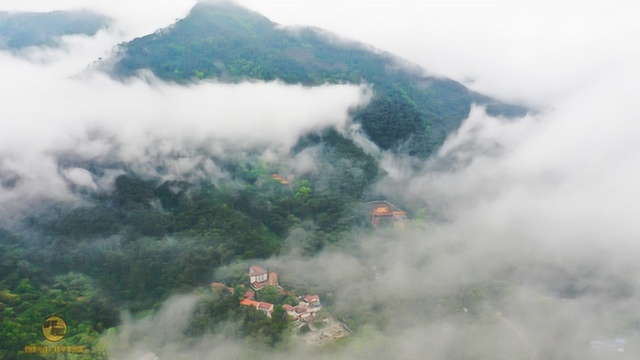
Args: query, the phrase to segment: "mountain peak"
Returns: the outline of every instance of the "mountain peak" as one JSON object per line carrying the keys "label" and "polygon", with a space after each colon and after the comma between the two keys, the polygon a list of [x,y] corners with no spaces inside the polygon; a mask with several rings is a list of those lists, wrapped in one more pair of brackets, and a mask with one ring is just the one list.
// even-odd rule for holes
{"label": "mountain peak", "polygon": [[336,37],[317,29],[304,27],[293,30],[282,28],[262,15],[229,2],[197,3],[187,17],[164,29],[122,45],[123,55],[113,67],[112,73],[119,77],[134,76],[139,70],[148,69],[161,79],[181,83],[210,78],[228,82],[236,82],[246,80],[279,81],[310,86],[335,83],[370,84],[374,90],[374,98],[368,106],[355,112],[354,119],[362,124],[363,130],[380,148],[404,152],[414,155],[426,156],[434,152],[443,142],[447,134],[456,129],[469,114],[471,103],[486,104],[489,111],[495,114],[523,115],[527,109],[507,105],[473,92],[451,79],[427,76],[418,66],[410,67],[391,55],[354,42],[336,41]]}

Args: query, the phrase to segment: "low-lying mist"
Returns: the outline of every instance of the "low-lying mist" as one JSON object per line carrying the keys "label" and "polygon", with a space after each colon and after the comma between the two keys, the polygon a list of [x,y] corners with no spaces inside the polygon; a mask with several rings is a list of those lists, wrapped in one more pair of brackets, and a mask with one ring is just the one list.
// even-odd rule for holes
{"label": "low-lying mist", "polygon": [[[461,129],[452,134],[439,153],[425,162],[384,152],[380,164],[387,174],[377,185],[378,194],[410,208],[427,204],[433,217],[417,219],[403,228],[382,228],[370,233],[355,234],[337,249],[328,249],[313,258],[301,257],[295,249],[264,262],[271,269],[278,270],[282,285],[320,294],[333,315],[349,324],[355,331],[346,342],[329,349],[306,347],[294,338],[288,349],[260,354],[272,358],[403,359],[568,359],[634,358],[638,355],[639,327],[637,292],[640,270],[637,264],[639,227],[634,220],[635,199],[640,198],[637,187],[640,165],[633,156],[640,150],[634,138],[638,105],[613,89],[629,87],[630,78],[612,77],[597,89],[588,88],[551,110],[516,121],[486,116],[482,108],[474,108]],[[242,358],[253,353],[243,345],[199,338],[197,347],[183,347],[180,353],[186,356]],[[163,358],[165,347],[133,342]],[[304,241],[305,233],[300,230],[291,233],[292,242]]]}
{"label": "low-lying mist", "polygon": [[[111,359],[137,359],[151,351],[161,359],[298,359],[580,359],[637,358],[640,354],[640,325],[638,293],[640,287],[638,201],[640,197],[640,167],[638,66],[627,56],[612,64],[608,55],[605,70],[571,77],[544,110],[519,120],[489,117],[479,106],[431,159],[423,160],[379,151],[358,132],[355,141],[379,159],[383,174],[370,191],[408,210],[414,220],[405,226],[364,230],[357,228],[338,243],[312,257],[300,255],[309,235],[302,225],[290,230],[287,251],[259,262],[278,272],[282,286],[318,293],[331,315],[349,325],[354,332],[344,341],[322,348],[306,345],[295,336],[277,349],[266,349],[220,335],[186,336],[191,316],[204,299],[218,301],[204,290],[171,297],[157,311],[135,317],[123,311],[117,331],[102,333],[102,343]],[[116,177],[126,171],[151,179],[217,181],[227,176],[213,158],[250,156],[279,163],[292,172],[321,172],[317,166],[318,148],[310,147],[287,159],[300,136],[329,128],[350,132],[349,110],[368,103],[372,90],[364,86],[336,85],[310,88],[273,83],[222,84],[204,81],[186,86],[164,83],[148,75],[119,83],[87,66],[108,51],[131,29],[111,29],[92,37],[65,37],[62,48],[29,49],[18,54],[0,53],[0,227],[11,223],[22,210],[28,210],[45,201],[79,202],[78,190],[111,192]],[[212,280],[223,281],[225,274],[252,263],[239,261],[216,270]],[[630,40],[623,54],[638,54],[638,43]],[[583,69],[597,69],[597,61],[585,57]],[[548,100],[537,86],[535,104]],[[95,174],[87,164],[99,164],[107,170]],[[430,217],[417,217],[417,210],[426,206]],[[625,346],[613,348],[614,340],[624,340]],[[603,341],[607,348],[594,347],[592,341]],[[162,240],[177,247],[175,238]],[[147,27],[166,25],[149,21]],[[527,98],[524,90],[515,99]]]}
{"label": "low-lying mist", "polygon": [[263,153],[266,159],[285,156],[301,135],[332,127],[346,130],[349,120],[348,110],[367,103],[371,92],[364,86],[330,85],[311,88],[277,83],[242,83],[233,85],[207,82],[181,86],[160,82],[149,76],[118,82],[103,74],[83,68],[76,59],[85,58],[100,39],[72,39],[68,49],[31,49],[35,57],[48,59],[44,64],[25,55],[19,56],[0,52],[2,86],[0,100],[0,114],[4,123],[0,138],[0,207],[14,209],[40,199],[71,200],[71,187],[108,190],[116,173],[107,173],[104,180],[82,168],[90,162],[104,164],[115,169],[126,168],[145,176],[162,178],[166,180],[190,180],[205,177],[213,179],[222,176],[221,169],[210,159],[249,151]]}

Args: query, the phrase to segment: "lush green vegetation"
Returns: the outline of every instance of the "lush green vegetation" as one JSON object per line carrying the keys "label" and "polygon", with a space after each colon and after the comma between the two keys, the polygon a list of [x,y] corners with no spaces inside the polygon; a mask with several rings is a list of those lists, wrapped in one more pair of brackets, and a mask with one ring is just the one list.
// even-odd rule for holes
{"label": "lush green vegetation", "polygon": [[[369,227],[369,218],[363,206],[379,173],[377,161],[335,130],[306,136],[292,149],[292,157],[304,151],[314,151],[315,169],[293,174],[284,163],[267,163],[255,157],[213,159],[228,176],[215,185],[205,178],[199,182],[163,181],[120,168],[123,174],[116,178],[112,193],[82,191],[82,203],[45,203],[35,207],[19,226],[0,230],[0,359],[38,358],[20,353],[24,346],[43,343],[38,331],[44,317],[55,314],[68,321],[70,332],[60,345],[86,345],[91,352],[89,359],[105,355],[97,340],[101,333],[118,325],[120,311],[125,309],[139,315],[154,310],[172,294],[196,291],[206,293],[194,312],[186,337],[196,337],[213,332],[239,338],[252,337],[265,347],[283,346],[290,330],[281,307],[276,307],[272,320],[257,311],[239,306],[239,293],[211,291],[208,286],[216,269],[243,260],[266,258],[294,247],[304,256],[311,256],[328,247],[346,247],[353,227]],[[210,77],[235,82],[243,79],[280,80],[312,86],[325,83],[369,83],[376,93],[370,105],[353,113],[367,134],[379,147],[421,156],[430,155],[467,115],[472,101],[486,103],[494,114],[510,110],[513,116],[524,111],[475,94],[454,81],[423,76],[399,66],[393,56],[373,52],[360,45],[337,41],[315,29],[282,30],[263,17],[234,6],[198,4],[188,17],[172,27],[122,45],[125,55],[114,69],[119,76],[129,76],[143,68],[149,68],[161,78],[182,83]],[[97,17],[51,13],[47,21],[39,22],[41,14],[8,15],[0,12],[0,29],[3,45],[17,48],[51,43],[56,36],[72,33],[95,33],[105,22]],[[383,327],[390,316],[374,304],[355,312],[337,313],[356,328],[363,324]],[[485,295],[484,289],[472,289],[449,302],[474,311]],[[317,289],[326,305],[331,306],[333,299],[332,289]],[[78,165],[98,174],[110,165],[91,163]],[[277,303],[293,302],[266,289],[263,295]],[[246,268],[242,269],[229,284],[246,283]],[[44,24],[33,33],[23,29],[29,21]],[[278,173],[289,180],[284,183],[271,177]],[[295,231],[305,236],[290,236]]]}
{"label": "lush green vegetation", "polygon": [[[214,290],[206,295],[205,300],[199,303],[192,317],[185,335],[192,339],[196,339],[203,335],[213,333],[221,333],[234,338],[247,338],[252,343],[268,347],[282,346],[287,342],[291,329],[291,324],[282,306],[276,305],[270,319],[264,312],[251,307],[240,306],[239,302],[242,298],[243,291],[236,291],[232,294],[224,288]],[[229,323],[237,324],[237,326],[229,326]]]}
{"label": "lush green vegetation", "polygon": [[421,74],[422,69],[408,69],[390,54],[375,52],[360,44],[347,42],[312,28],[285,30],[258,14],[231,4],[197,4],[188,17],[165,29],[122,45],[124,55],[115,66],[114,73],[119,76],[131,76],[141,69],[150,69],[160,78],[181,83],[208,78],[216,78],[231,82],[247,79],[270,81],[278,79],[291,84],[317,85],[327,83],[367,83],[373,86],[375,95],[370,106],[355,112],[355,119],[363,124],[364,131],[381,149],[391,149],[414,155],[427,156],[436,150],[449,132],[454,131],[469,114],[471,102],[487,104],[489,113],[520,117],[527,111],[520,107],[507,105],[470,91],[457,82],[444,78],[429,77]]}
{"label": "lush green vegetation", "polygon": [[51,46],[55,44],[59,37],[66,35],[83,34],[92,36],[96,34],[99,30],[106,27],[108,19],[104,16],[84,11],[52,11],[54,12],[42,13],[29,12],[21,13],[15,13],[0,12],[0,48],[20,49],[30,46],[40,46],[42,45]]}
{"label": "lush green vegetation", "polygon": [[[354,225],[367,225],[367,213],[358,209],[378,171],[377,162],[333,129],[301,139],[293,154],[310,149],[316,150],[318,169],[292,177],[287,185],[273,178],[271,174],[286,170],[278,163],[265,163],[255,159],[215,159],[229,175],[226,185],[215,186],[205,180],[199,183],[145,179],[131,172],[116,177],[112,193],[84,193],[84,205],[54,204],[43,205],[26,219],[22,228],[0,231],[0,312],[2,316],[0,331],[0,358],[12,359],[22,347],[40,342],[39,325],[46,316],[55,314],[67,319],[74,331],[64,342],[68,345],[78,342],[92,346],[92,356],[100,349],[95,342],[99,333],[118,324],[121,308],[137,313],[154,309],[172,294],[191,292],[211,283],[216,268],[245,259],[266,258],[297,245],[305,255],[313,255],[327,246],[335,246],[346,239]],[[216,330],[216,325],[223,321],[239,322],[240,328],[232,336],[258,336],[266,346],[277,346],[286,328],[256,312],[240,308],[237,300],[227,293],[200,306],[193,318],[197,325],[191,330],[199,333]],[[286,243],[290,229],[303,228],[308,235],[298,243]],[[246,282],[245,268],[231,284]],[[99,172],[101,165],[94,164],[89,167]]]}

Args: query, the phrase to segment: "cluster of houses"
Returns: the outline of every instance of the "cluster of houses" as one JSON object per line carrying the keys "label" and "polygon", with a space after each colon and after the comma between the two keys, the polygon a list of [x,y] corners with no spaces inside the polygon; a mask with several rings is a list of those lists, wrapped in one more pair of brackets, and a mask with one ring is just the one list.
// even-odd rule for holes
{"label": "cluster of houses", "polygon": [[[274,286],[284,293],[284,289],[279,285],[277,272],[269,272],[256,264],[249,267],[249,279],[252,290],[247,290],[244,294],[243,299],[239,302],[242,306],[253,307],[260,311],[263,311],[268,317],[272,316],[274,309],[274,304],[255,300],[257,292],[268,286]],[[319,295],[308,295],[298,297],[298,305],[294,306],[284,303],[283,308],[287,314],[300,323],[308,323],[314,320],[316,312],[322,308]],[[223,284],[215,282],[211,284],[213,288],[220,286],[227,287]],[[229,287],[228,290],[233,293],[234,289]]]}
{"label": "cluster of houses", "polygon": [[293,319],[298,321],[302,323],[308,323],[314,320],[316,312],[320,310],[322,306],[321,307],[320,299],[318,295],[306,295],[306,296],[298,298],[299,304],[295,307],[287,304],[283,305],[283,309],[286,311],[289,316],[293,317]]}

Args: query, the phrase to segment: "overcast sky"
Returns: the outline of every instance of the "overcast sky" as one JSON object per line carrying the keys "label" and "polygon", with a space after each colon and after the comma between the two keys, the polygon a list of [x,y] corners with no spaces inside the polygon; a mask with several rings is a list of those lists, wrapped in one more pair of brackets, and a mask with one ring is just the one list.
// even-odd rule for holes
{"label": "overcast sky", "polygon": [[[380,192],[408,202],[419,200],[434,205],[448,221],[425,232],[397,235],[403,239],[390,248],[386,238],[364,239],[362,247],[370,258],[354,259],[346,255],[324,254],[312,265],[344,275],[339,269],[361,269],[345,281],[368,283],[358,276],[367,269],[367,261],[385,265],[382,275],[410,280],[394,282],[394,292],[417,302],[426,294],[416,288],[435,289],[488,279],[495,270],[531,261],[538,266],[529,277],[516,267],[516,275],[539,286],[554,275],[545,271],[555,267],[580,279],[588,267],[592,289],[618,278],[629,282],[634,297],[640,284],[639,249],[640,157],[640,6],[634,1],[567,1],[559,5],[552,1],[373,1],[241,0],[243,4],[284,25],[314,25],[401,56],[422,66],[430,73],[453,78],[476,90],[499,98],[535,107],[538,112],[516,122],[487,117],[481,108],[474,108],[468,121],[450,138],[436,157],[417,166],[408,159],[382,154],[382,165],[389,174],[379,185]],[[116,20],[109,31],[99,33],[95,39],[69,38],[65,50],[34,50],[18,56],[0,52],[0,180],[23,179],[17,189],[0,190],[0,199],[19,199],[39,191],[64,193],[68,180],[94,188],[101,182],[80,169],[58,169],[55,155],[70,152],[89,160],[111,155],[123,160],[153,164],[165,155],[179,153],[184,159],[171,164],[177,177],[198,169],[214,177],[216,166],[197,156],[193,144],[207,141],[213,153],[224,138],[236,139],[258,134],[250,143],[287,148],[299,133],[321,126],[346,124],[348,107],[368,101],[361,88],[344,86],[309,89],[278,84],[203,85],[186,88],[141,81],[119,84],[101,75],[84,72],[86,66],[118,43],[168,25],[187,13],[193,1],[146,2],[142,1],[0,1],[0,10],[39,10],[92,8]],[[596,320],[637,306],[628,297],[608,303],[610,298],[588,293],[578,310],[565,304],[542,315],[524,312],[518,320],[528,328],[537,347],[548,345],[547,328],[555,329],[553,334],[577,333],[589,337],[597,327]],[[454,348],[457,336],[478,336],[482,329],[455,329],[454,324],[420,324],[404,329],[401,335],[387,334],[389,348],[412,359],[445,343],[425,345],[410,338],[444,333]],[[395,306],[384,285],[372,285],[364,290],[383,305]],[[456,246],[440,248],[448,255],[433,263],[425,260],[447,240]],[[339,288],[335,295],[347,305],[357,300],[351,289]],[[87,130],[99,128],[107,137],[87,137]],[[513,305],[522,312],[532,304],[521,299]],[[272,265],[295,264],[293,259],[272,259]],[[211,122],[212,118],[234,118],[234,123]],[[416,268],[432,276],[417,277]],[[246,109],[260,109],[260,118]],[[405,321],[415,314],[400,312]],[[563,322],[553,321],[568,312]],[[195,131],[184,130],[184,122]],[[568,332],[566,324],[576,325]]]}
{"label": "overcast sky", "polygon": [[444,1],[380,0],[363,2],[355,0],[336,1],[292,0],[239,0],[244,4],[263,13],[276,22],[289,25],[313,25],[333,31],[344,36],[362,41],[401,56],[424,67],[429,72],[450,77],[480,91],[506,99],[545,106],[581,87],[588,85],[610,70],[637,64],[638,46],[633,40],[640,31],[637,24],[640,5],[634,1],[580,1],[482,0],[478,1],[458,0]]}
{"label": "overcast sky", "polygon": [[[633,40],[640,32],[637,23],[640,5],[634,0],[600,1],[549,1],[515,0],[472,1],[464,0],[438,1],[380,0],[363,2],[356,0],[238,0],[241,4],[260,12],[274,21],[286,25],[307,25],[321,27],[343,36],[370,44],[403,57],[422,66],[431,73],[450,77],[480,91],[509,100],[545,107],[581,88],[595,82],[612,71],[628,68],[637,64],[639,48]],[[157,1],[151,5],[142,1],[115,1],[61,0],[56,2],[31,0],[19,2],[0,0],[0,9],[16,11],[20,10],[43,11],[57,9],[91,8],[116,18],[123,38],[140,36],[165,26],[184,16],[195,2],[191,0]]]}

